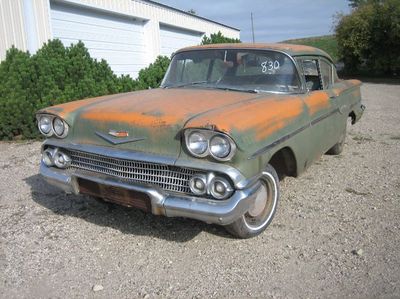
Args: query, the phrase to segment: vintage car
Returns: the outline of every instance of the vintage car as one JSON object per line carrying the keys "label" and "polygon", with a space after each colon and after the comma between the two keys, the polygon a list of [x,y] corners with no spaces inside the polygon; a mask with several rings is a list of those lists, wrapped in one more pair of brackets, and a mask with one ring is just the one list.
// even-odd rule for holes
{"label": "vintage car", "polygon": [[159,215],[191,218],[224,226],[236,237],[247,238],[260,234],[271,222],[277,207],[279,196],[279,181],[286,176],[297,176],[324,153],[339,154],[343,148],[348,120],[354,124],[359,120],[365,107],[361,103],[360,82],[356,80],[340,80],[329,55],[318,49],[306,46],[283,44],[249,44],[243,43],[200,46],[181,49],[175,53],[160,88],[81,100],[42,109],[37,114],[38,126],[41,133],[47,137],[42,147],[41,173],[48,182],[72,193],[89,195],[129,207],[134,207]]}

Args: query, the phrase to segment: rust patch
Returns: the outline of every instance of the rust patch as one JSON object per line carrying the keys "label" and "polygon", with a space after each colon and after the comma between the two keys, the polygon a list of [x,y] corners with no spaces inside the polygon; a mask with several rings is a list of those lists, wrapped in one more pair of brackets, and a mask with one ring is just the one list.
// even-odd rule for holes
{"label": "rust patch", "polygon": [[[343,80],[333,88],[333,91],[337,97],[339,95],[343,92],[348,89],[352,87],[359,86],[363,83],[362,82],[358,80],[354,79],[352,80]],[[358,92],[359,93],[360,93],[359,89]]]}
{"label": "rust patch", "polygon": [[93,120],[101,122],[127,123],[133,125],[144,127],[151,127],[168,126],[180,123],[197,114],[239,102],[254,98],[253,94],[233,92],[189,89],[157,89],[144,92],[138,92],[110,101],[105,101],[84,109],[81,115],[83,119]]}
{"label": "rust patch", "polygon": [[39,111],[38,113],[48,113],[57,115],[65,119],[65,118],[68,114],[77,110],[81,108],[97,102],[101,102],[101,101],[114,99],[114,98],[123,96],[125,94],[118,94],[116,95],[109,95],[98,97],[90,98],[79,100],[73,101],[66,103],[53,106],[45,108]]}
{"label": "rust patch", "polygon": [[328,108],[330,104],[329,101],[329,97],[327,93],[322,91],[316,91],[306,97],[304,101],[308,107],[310,116],[315,114],[322,109],[324,109]]}
{"label": "rust patch", "polygon": [[302,114],[303,110],[303,101],[298,97],[282,97],[282,98],[259,100],[235,106],[225,110],[207,114],[201,117],[197,117],[188,123],[186,127],[204,127],[205,124],[213,124],[219,131],[228,132],[235,130],[242,131],[254,130],[257,140],[261,140],[282,128]]}
{"label": "rust patch", "polygon": [[110,112],[104,111],[90,111],[83,114],[82,117],[89,120],[94,120],[100,122],[120,122],[129,124],[134,125],[146,127],[152,127],[170,125],[174,124],[178,122],[179,118],[173,115],[165,115],[161,117],[132,112],[130,113],[118,112],[114,111]]}

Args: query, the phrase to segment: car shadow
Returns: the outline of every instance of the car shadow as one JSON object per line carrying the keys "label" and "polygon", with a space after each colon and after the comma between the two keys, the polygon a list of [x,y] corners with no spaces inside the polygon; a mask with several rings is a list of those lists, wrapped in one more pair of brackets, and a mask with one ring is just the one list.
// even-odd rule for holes
{"label": "car shadow", "polygon": [[28,177],[24,180],[31,188],[32,199],[40,205],[50,210],[56,214],[68,217],[76,217],[99,226],[114,228],[125,234],[142,235],[178,242],[186,242],[191,240],[203,231],[222,237],[231,238],[224,228],[217,225],[209,225],[202,222],[190,219],[180,218],[169,218],[162,216],[156,216],[137,209],[129,208],[106,202],[88,196],[80,195],[67,194],[57,188],[49,185],[39,174]]}

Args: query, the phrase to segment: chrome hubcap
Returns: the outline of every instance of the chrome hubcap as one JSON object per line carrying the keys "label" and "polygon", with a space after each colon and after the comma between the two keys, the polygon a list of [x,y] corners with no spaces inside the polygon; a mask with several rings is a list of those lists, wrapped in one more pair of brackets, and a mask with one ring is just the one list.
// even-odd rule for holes
{"label": "chrome hubcap", "polygon": [[268,195],[266,186],[264,185],[266,184],[262,184],[261,190],[258,193],[253,206],[249,209],[248,214],[253,217],[255,217],[262,213],[263,210],[266,204]]}
{"label": "chrome hubcap", "polygon": [[277,184],[273,175],[265,171],[261,179],[262,186],[259,192],[256,197],[254,205],[251,207],[247,213],[243,215],[244,223],[250,231],[251,230],[256,231],[263,228],[271,219],[275,211],[278,197],[278,190]]}

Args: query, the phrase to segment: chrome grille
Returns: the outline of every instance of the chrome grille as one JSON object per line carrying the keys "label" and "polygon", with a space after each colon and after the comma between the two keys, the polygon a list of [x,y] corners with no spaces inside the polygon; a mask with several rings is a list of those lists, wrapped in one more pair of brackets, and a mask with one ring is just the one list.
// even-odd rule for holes
{"label": "chrome grille", "polygon": [[71,168],[80,169],[108,175],[129,181],[145,183],[160,186],[163,190],[186,193],[191,193],[189,186],[189,179],[194,175],[194,170],[172,166],[138,161],[122,159],[104,156],[96,154],[72,150],[62,150],[71,157]]}

